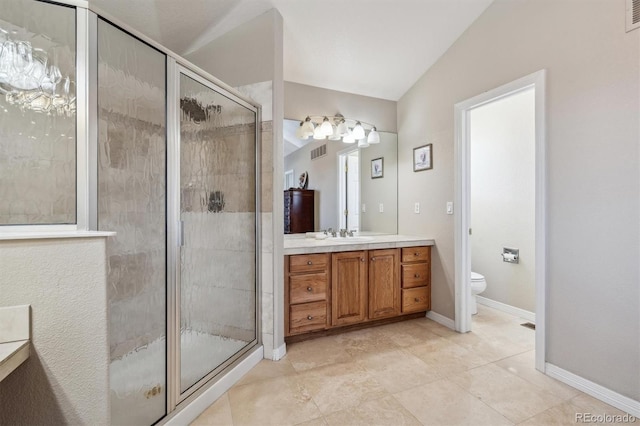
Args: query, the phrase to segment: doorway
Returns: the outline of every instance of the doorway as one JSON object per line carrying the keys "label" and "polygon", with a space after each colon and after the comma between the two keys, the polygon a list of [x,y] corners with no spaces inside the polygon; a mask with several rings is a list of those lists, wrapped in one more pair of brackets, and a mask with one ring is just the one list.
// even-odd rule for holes
{"label": "doorway", "polygon": [[339,223],[340,229],[346,229],[352,231],[359,231],[360,227],[360,217],[359,213],[360,195],[360,160],[359,149],[355,148],[338,153],[339,193],[339,198],[338,202],[340,219]]}
{"label": "doorway", "polygon": [[535,182],[534,197],[535,211],[534,215],[535,231],[534,255],[536,327],[535,334],[535,367],[544,373],[545,353],[545,302],[546,206],[545,125],[544,97],[545,93],[545,71],[542,70],[459,103],[455,105],[455,130],[456,134],[455,157],[455,195],[456,205],[454,238],[455,242],[455,322],[456,330],[463,333],[471,330],[472,323],[470,306],[471,302],[471,245],[470,241],[471,227],[471,116],[473,111],[481,107],[528,90],[534,90],[535,108]]}

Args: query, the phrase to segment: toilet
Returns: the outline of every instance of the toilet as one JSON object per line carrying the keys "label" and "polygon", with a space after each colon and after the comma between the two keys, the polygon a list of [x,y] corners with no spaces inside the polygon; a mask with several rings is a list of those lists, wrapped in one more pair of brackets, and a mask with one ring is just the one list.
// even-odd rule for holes
{"label": "toilet", "polygon": [[487,284],[484,276],[480,274],[475,272],[471,272],[471,281],[470,279],[471,295],[472,295],[469,308],[472,315],[477,314],[477,300],[476,296],[481,293],[486,289]]}

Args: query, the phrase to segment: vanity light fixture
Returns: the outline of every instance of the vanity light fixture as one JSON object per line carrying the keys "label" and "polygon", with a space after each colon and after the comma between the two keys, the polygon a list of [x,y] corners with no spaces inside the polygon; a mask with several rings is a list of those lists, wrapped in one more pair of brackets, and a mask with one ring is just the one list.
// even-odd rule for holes
{"label": "vanity light fixture", "polygon": [[[308,116],[301,122],[296,132],[296,136],[300,139],[307,139],[311,137],[316,140],[328,139],[331,140],[341,140],[345,143],[353,143],[358,142],[358,147],[367,147],[372,144],[380,143],[380,137],[375,125],[359,120],[347,118],[339,114],[333,116],[313,115]],[[367,128],[369,129],[367,134]]]}

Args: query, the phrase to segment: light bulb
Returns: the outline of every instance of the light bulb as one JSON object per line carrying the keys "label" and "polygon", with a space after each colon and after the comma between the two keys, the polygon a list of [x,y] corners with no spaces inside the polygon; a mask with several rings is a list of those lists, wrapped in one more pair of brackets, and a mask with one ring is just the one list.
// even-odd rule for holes
{"label": "light bulb", "polygon": [[345,143],[355,143],[356,140],[355,139],[352,132],[351,131],[347,131],[349,132],[344,136],[343,137],[342,141]]}
{"label": "light bulb", "polygon": [[329,135],[329,140],[334,140],[334,141],[342,139],[338,132],[337,127],[338,126],[332,125],[333,132],[332,133],[330,137]]}
{"label": "light bulb", "polygon": [[322,123],[320,127],[321,131],[324,135],[325,136],[330,136],[333,134],[333,130],[332,125],[328,118],[325,116]]}
{"label": "light bulb", "polygon": [[322,130],[321,126],[316,126],[315,130],[313,132],[313,139],[316,140],[321,140],[327,138]]}
{"label": "light bulb", "polygon": [[349,132],[348,126],[347,125],[344,119],[342,119],[338,125],[337,128],[338,134],[341,136],[346,136]]}
{"label": "light bulb", "polygon": [[300,124],[298,128],[297,127],[296,132],[295,134],[298,139],[306,139],[309,137],[304,134],[304,122],[300,122]]}
{"label": "light bulb", "polygon": [[358,140],[366,138],[365,137],[365,133],[364,129],[359,121],[357,121],[355,126],[353,129],[353,134],[354,138]]}
{"label": "light bulb", "polygon": [[376,129],[375,125],[370,132],[367,138],[367,143],[370,144],[376,144],[380,143],[380,138],[379,134],[376,130]]}
{"label": "light bulb", "polygon": [[313,123],[310,118],[311,117],[306,117],[303,127],[303,134],[304,138],[307,138],[314,135],[314,131],[315,127]]}

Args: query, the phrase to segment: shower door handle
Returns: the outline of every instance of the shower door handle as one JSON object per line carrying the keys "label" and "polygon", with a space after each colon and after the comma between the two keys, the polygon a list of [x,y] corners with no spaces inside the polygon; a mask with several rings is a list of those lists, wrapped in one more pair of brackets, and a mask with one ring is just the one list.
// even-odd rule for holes
{"label": "shower door handle", "polygon": [[178,226],[178,231],[179,235],[178,238],[179,246],[182,247],[185,245],[184,230],[184,221],[179,221]]}

